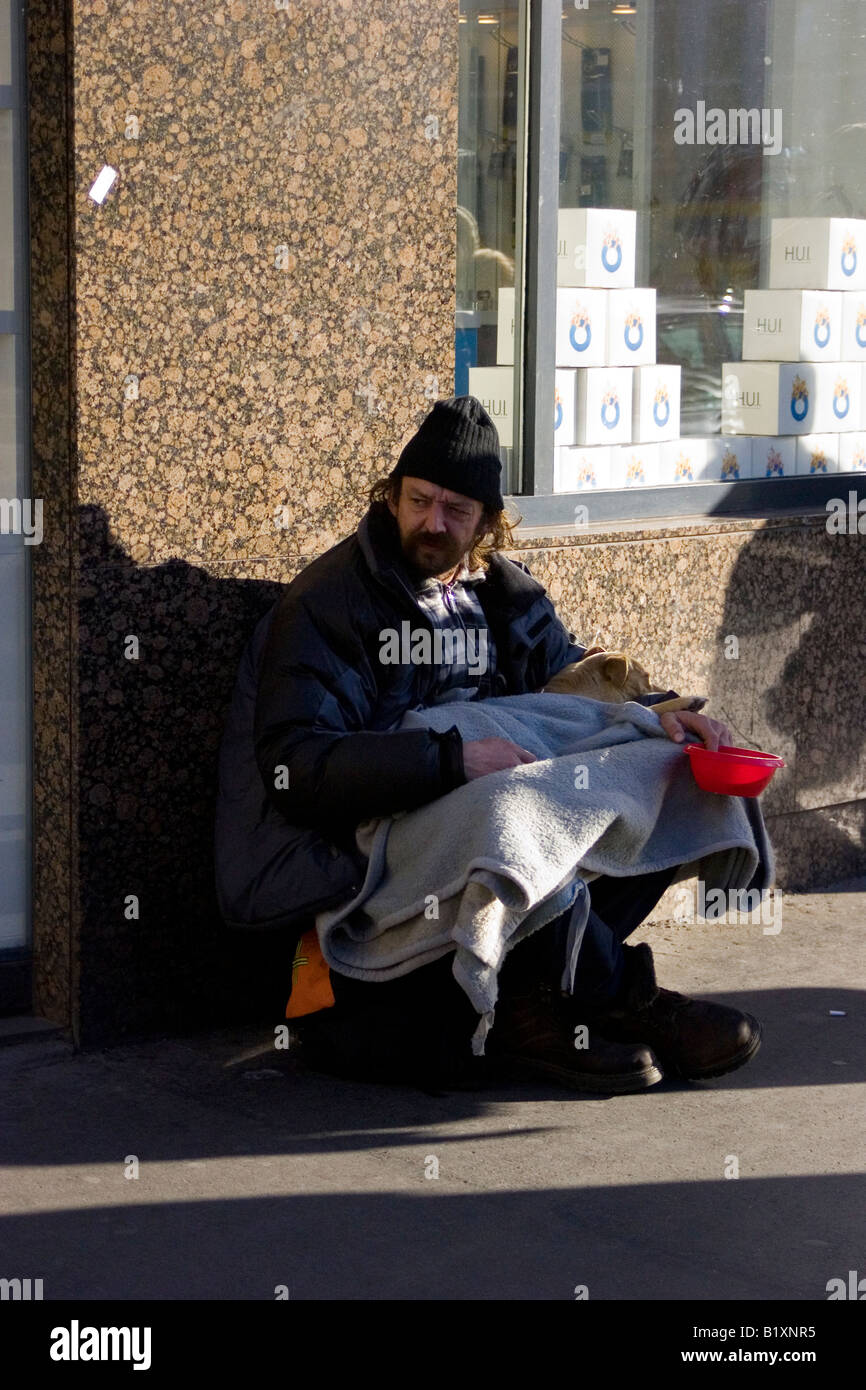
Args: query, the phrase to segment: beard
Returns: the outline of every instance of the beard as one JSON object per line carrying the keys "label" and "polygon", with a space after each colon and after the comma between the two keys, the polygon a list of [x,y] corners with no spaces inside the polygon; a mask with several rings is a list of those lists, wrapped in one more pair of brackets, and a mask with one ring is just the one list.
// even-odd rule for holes
{"label": "beard", "polygon": [[426,540],[422,537],[413,537],[409,543],[406,552],[406,563],[413,572],[422,577],[428,578],[448,573],[455,569],[466,553],[466,549],[447,538],[438,537]]}

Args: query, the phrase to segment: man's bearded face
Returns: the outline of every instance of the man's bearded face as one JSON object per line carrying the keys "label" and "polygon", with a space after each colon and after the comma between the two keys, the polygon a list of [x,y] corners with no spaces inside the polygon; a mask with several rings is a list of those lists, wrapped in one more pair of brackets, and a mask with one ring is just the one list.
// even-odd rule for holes
{"label": "man's bearded face", "polygon": [[412,477],[403,477],[398,507],[389,500],[388,505],[398,524],[403,552],[408,567],[422,578],[449,576],[479,537],[483,508],[479,501]]}

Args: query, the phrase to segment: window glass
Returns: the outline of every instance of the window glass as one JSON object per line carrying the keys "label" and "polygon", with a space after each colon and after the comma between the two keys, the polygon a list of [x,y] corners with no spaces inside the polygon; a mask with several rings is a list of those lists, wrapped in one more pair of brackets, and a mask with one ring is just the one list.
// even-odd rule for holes
{"label": "window glass", "polygon": [[15,113],[9,108],[0,110],[0,310],[13,311],[14,307],[14,220],[15,215],[13,137]]}
{"label": "window glass", "polygon": [[460,2],[459,13],[459,103],[457,197],[457,281],[455,351],[455,394],[473,394],[481,400],[496,424],[502,446],[504,492],[513,469],[513,443],[518,431],[519,394],[515,385],[514,322],[514,289],[520,237],[518,197],[519,41],[520,12],[518,4]]}
{"label": "window glass", "polygon": [[[636,168],[635,133],[642,121],[640,90],[646,79],[636,39],[636,13],[633,6],[563,4],[561,57],[559,205],[557,256],[554,492],[623,486],[628,470],[643,467],[643,451],[625,449],[633,441],[632,410],[637,364],[656,363],[654,291],[645,289],[638,262],[638,222],[636,211],[641,167]],[[675,413],[670,398],[664,406],[670,428]],[[657,380],[670,381],[671,368],[664,368]]]}
{"label": "window glass", "polygon": [[18,463],[16,393],[15,341],[11,334],[0,334],[0,498],[11,499],[18,496]]}
{"label": "window glass", "polygon": [[0,85],[10,85],[12,81],[11,0],[0,0]]}
{"label": "window glass", "polygon": [[554,492],[762,480],[788,476],[866,470],[866,211],[863,181],[866,127],[862,119],[862,75],[866,58],[866,7],[861,0],[700,0],[563,0],[561,15],[560,150],[557,270]]}

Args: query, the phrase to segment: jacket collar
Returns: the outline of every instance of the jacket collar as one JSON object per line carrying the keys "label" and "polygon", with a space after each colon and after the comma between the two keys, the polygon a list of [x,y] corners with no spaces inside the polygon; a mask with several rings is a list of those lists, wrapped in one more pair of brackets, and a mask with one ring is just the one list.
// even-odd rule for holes
{"label": "jacket collar", "polygon": [[372,504],[359,523],[356,534],[365,561],[374,579],[390,588],[403,592],[407,591],[415,602],[415,597],[411,578],[403,560],[396,521],[384,504]]}

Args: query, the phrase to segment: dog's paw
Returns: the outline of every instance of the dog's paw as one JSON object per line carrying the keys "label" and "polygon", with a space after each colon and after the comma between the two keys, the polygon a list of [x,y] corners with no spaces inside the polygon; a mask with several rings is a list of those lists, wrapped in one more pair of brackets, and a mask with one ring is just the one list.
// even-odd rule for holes
{"label": "dog's paw", "polygon": [[657,714],[682,711],[699,712],[707,703],[707,697],[696,697],[678,697],[656,703],[651,706],[652,710]]}

